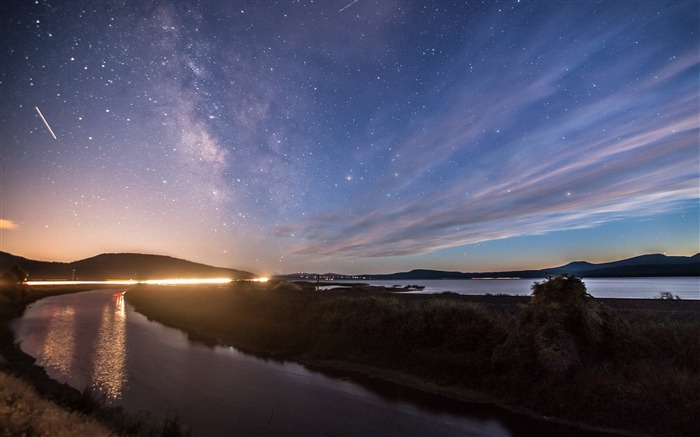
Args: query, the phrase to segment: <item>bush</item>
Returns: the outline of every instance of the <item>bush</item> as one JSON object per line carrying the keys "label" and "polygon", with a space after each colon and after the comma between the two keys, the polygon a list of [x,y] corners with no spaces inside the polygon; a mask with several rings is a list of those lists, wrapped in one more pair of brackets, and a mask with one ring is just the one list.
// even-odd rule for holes
{"label": "bush", "polygon": [[609,325],[614,317],[614,312],[595,301],[586,291],[585,285],[581,279],[568,275],[562,275],[540,283],[534,283],[532,287],[532,297],[529,305],[520,308],[516,314],[514,325],[504,343],[495,348],[492,358],[493,363],[501,368],[514,370],[522,365],[524,370],[534,375],[545,375],[558,379],[567,377],[602,350],[610,350],[602,344],[615,338]]}
{"label": "bush", "polygon": [[588,302],[593,300],[593,297],[587,293],[585,285],[581,279],[572,275],[562,274],[560,276],[551,278],[544,282],[539,283],[535,282],[532,286],[532,303],[536,305],[569,306],[584,305]]}

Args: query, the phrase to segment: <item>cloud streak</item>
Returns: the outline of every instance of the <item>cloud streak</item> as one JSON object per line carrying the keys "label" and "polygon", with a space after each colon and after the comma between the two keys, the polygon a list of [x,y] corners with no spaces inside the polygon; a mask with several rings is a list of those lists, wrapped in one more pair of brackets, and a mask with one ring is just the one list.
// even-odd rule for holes
{"label": "cloud streak", "polygon": [[11,220],[7,219],[0,219],[0,229],[2,229],[13,230],[18,228],[18,225]]}
{"label": "cloud streak", "polygon": [[[566,51],[562,63],[532,73],[532,79],[524,82],[517,77],[531,68],[525,56],[493,82],[490,78],[456,83],[444,99],[451,102],[447,109],[423,121],[401,139],[398,155],[374,182],[372,201],[347,205],[278,229],[279,237],[295,234],[296,253],[359,258],[414,255],[477,242],[592,227],[611,222],[668,212],[688,201],[699,199],[698,151],[699,131],[696,79],[700,62],[697,52],[689,52],[660,63],[637,83],[601,81],[607,89],[597,88],[596,79],[640,69],[647,59],[658,59],[662,55],[650,47],[644,55],[617,56],[593,70],[580,60],[603,50],[616,35],[611,34],[590,44]],[[560,49],[543,48],[542,56],[554,56]]]}

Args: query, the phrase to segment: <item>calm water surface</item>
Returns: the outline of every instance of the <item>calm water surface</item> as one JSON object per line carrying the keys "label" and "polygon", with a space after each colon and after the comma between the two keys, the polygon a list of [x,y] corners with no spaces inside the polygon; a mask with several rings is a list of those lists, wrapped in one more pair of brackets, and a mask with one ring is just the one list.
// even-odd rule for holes
{"label": "calm water surface", "polygon": [[104,394],[111,403],[119,404],[131,411],[147,410],[159,416],[177,414],[182,422],[193,426],[200,435],[327,435],[504,436],[522,434],[555,435],[563,433],[572,434],[572,429],[517,415],[488,406],[468,405],[369,379],[363,380],[330,377],[295,363],[265,360],[244,354],[230,347],[210,347],[189,341],[184,333],[147,320],[124,301],[123,295],[111,289],[45,298],[31,305],[22,317],[13,321],[13,328],[23,350],[36,358],[52,377],[80,389],[90,387]]}
{"label": "calm water surface", "polygon": [[[683,299],[700,299],[700,277],[642,278],[584,278],[583,279],[588,291],[592,296],[600,298],[658,298],[661,292],[669,292]],[[365,281],[369,284],[393,287],[391,286],[419,285],[426,286],[422,293],[437,293],[445,291],[452,291],[460,294],[479,295],[488,293],[495,294],[526,295],[531,294],[531,287],[534,282],[541,282],[545,280],[527,279],[514,279],[510,280],[436,280],[380,281]]]}

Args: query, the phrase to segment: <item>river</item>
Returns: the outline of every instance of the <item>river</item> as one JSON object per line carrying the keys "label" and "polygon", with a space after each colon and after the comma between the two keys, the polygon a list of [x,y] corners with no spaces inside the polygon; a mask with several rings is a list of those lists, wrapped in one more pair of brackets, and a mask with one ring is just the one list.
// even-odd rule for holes
{"label": "river", "polygon": [[177,415],[184,424],[191,425],[200,436],[219,435],[271,436],[312,435],[483,436],[588,434],[583,431],[509,412],[489,405],[467,404],[355,375],[330,376],[297,363],[264,359],[243,353],[231,347],[211,347],[190,341],[184,333],[149,320],[125,303],[123,293],[112,290],[98,290],[45,298],[32,304],[22,317],[14,320],[11,325],[23,350],[37,359],[39,365],[44,366],[51,377],[79,389],[89,387],[105,396],[109,403],[120,405],[132,412],[146,410],[158,417]]}

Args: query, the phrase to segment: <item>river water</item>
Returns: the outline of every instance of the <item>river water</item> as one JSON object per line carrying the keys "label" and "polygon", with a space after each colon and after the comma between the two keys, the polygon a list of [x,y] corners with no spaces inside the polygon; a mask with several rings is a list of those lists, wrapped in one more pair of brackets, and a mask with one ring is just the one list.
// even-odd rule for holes
{"label": "river water", "polygon": [[588,434],[582,431],[516,414],[491,406],[466,404],[356,375],[329,376],[296,363],[268,360],[245,354],[230,347],[212,347],[189,341],[183,332],[146,319],[125,302],[122,293],[110,289],[45,298],[32,304],[22,317],[14,320],[12,326],[23,350],[37,359],[51,377],[79,389],[90,387],[105,396],[109,403],[121,405],[130,412],[146,410],[158,417],[177,415],[184,424],[191,425],[199,435],[278,436],[300,435],[443,436],[482,436]]}

